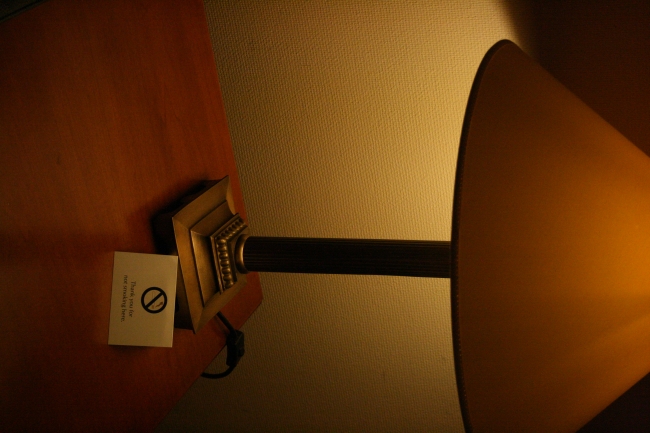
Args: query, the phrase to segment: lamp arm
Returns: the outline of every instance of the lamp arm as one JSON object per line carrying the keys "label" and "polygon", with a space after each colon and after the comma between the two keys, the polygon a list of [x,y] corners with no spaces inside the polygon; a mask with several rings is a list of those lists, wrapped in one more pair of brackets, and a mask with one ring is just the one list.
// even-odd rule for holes
{"label": "lamp arm", "polygon": [[314,238],[262,237],[243,235],[238,240],[235,250],[235,259],[238,270],[243,273],[254,271],[269,272],[339,274],[382,275],[446,278],[450,277],[451,244],[447,241],[416,241]]}

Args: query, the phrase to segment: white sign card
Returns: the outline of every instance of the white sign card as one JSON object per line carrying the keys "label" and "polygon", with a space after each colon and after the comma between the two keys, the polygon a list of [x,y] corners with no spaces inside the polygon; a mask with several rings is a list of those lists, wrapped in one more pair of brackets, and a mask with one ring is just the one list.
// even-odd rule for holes
{"label": "white sign card", "polygon": [[120,252],[115,252],[114,257],[113,279],[108,344],[115,345],[172,347],[173,337],[176,287],[177,279],[178,257],[174,256]]}

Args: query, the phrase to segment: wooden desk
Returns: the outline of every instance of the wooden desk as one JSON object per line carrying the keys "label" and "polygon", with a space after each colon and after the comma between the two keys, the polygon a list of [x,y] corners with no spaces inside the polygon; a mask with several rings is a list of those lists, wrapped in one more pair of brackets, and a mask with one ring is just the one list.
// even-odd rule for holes
{"label": "wooden desk", "polygon": [[[150,217],[202,180],[230,175],[239,212],[244,210],[204,12],[202,0],[80,2],[51,0],[0,25],[0,303],[0,424],[2,431],[145,431],[153,429],[224,346],[224,332],[214,320],[197,334],[176,329],[173,349],[107,346],[113,251],[155,252]],[[239,327],[262,301],[258,275],[250,275],[248,285],[223,311]]]}

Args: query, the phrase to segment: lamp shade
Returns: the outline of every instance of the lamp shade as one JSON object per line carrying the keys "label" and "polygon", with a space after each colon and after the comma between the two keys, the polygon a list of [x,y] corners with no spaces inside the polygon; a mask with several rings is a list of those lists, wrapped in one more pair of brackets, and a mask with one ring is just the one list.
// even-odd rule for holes
{"label": "lamp shade", "polygon": [[458,162],[452,236],[452,298],[457,377],[464,421],[468,432],[572,432],[581,427],[650,371],[650,159],[508,40],[501,42],[488,51],[475,80],[465,118]]}

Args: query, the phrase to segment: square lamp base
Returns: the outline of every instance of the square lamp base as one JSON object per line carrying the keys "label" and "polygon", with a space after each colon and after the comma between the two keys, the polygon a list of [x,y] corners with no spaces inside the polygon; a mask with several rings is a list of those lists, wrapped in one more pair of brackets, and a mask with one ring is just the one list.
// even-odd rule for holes
{"label": "square lamp base", "polygon": [[240,236],[248,232],[247,226],[241,217],[235,212],[229,178],[226,177],[218,181],[208,181],[200,192],[184,197],[173,211],[164,213],[155,218],[154,223],[155,232],[165,244],[170,254],[178,255],[179,261],[176,310],[174,324],[176,328],[190,329],[196,332],[200,329],[222,309],[246,283],[246,276],[238,271],[235,265],[234,255],[236,243]]}

